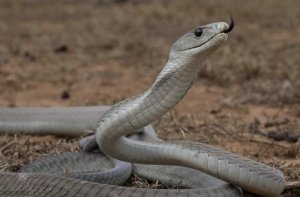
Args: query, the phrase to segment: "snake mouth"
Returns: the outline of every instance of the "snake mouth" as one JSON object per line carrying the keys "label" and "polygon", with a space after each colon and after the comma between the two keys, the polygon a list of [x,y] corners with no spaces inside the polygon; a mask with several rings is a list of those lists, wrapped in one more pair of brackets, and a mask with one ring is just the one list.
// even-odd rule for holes
{"label": "snake mouth", "polygon": [[228,28],[222,31],[222,29],[220,32],[213,36],[208,40],[204,43],[198,46],[193,47],[183,50],[184,51],[197,48],[202,46],[204,45],[208,42],[215,38],[217,36],[223,33],[227,34],[233,30],[234,26],[234,21],[231,15],[230,17],[230,23]]}
{"label": "snake mouth", "polygon": [[230,27],[232,26],[229,26],[228,29],[227,29],[216,34],[210,38],[204,43],[203,43],[200,45],[192,47],[182,50],[179,51],[185,51],[198,48],[203,46],[204,45],[205,45],[210,41],[221,34],[227,33],[226,34],[228,33],[224,31],[228,31],[230,28],[230,31],[233,29],[231,27],[231,30]]}
{"label": "snake mouth", "polygon": [[223,33],[228,33],[232,31],[234,27],[234,21],[232,17],[230,15],[230,24],[228,28],[225,30],[221,32]]}
{"label": "snake mouth", "polygon": [[[181,51],[185,51],[198,48],[205,45],[220,36],[220,40],[227,39],[227,34],[231,31],[232,31],[234,24],[233,20],[230,16],[230,24],[223,22],[214,23],[202,26],[199,27],[190,32],[188,32],[185,36],[187,40],[187,41],[183,42],[181,38],[178,40],[176,42],[172,47],[171,50],[174,51],[180,52]],[[184,43],[188,41],[188,44]]]}
{"label": "snake mouth", "polygon": [[206,44],[217,36],[224,33],[228,34],[224,31],[227,31],[230,27],[229,25],[229,28],[223,31],[216,34],[210,38],[204,43],[203,43],[200,45],[192,47],[182,50],[179,51],[185,51],[198,48]]}

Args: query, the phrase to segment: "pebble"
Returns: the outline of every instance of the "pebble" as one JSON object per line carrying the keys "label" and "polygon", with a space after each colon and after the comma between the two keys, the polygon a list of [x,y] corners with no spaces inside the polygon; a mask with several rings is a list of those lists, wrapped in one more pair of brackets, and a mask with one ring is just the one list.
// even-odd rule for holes
{"label": "pebble", "polygon": [[292,133],[288,133],[286,140],[289,142],[294,143],[298,142],[299,136],[296,135]]}
{"label": "pebble", "polygon": [[281,132],[275,131],[269,131],[267,136],[272,139],[276,141],[282,141],[286,139],[286,134]]}
{"label": "pebble", "polygon": [[62,45],[54,49],[54,52],[59,53],[67,52],[68,50],[68,46],[64,45]]}
{"label": "pebble", "polygon": [[61,99],[66,100],[64,99],[69,99],[70,97],[70,93],[66,90],[64,91],[63,91],[61,95]]}

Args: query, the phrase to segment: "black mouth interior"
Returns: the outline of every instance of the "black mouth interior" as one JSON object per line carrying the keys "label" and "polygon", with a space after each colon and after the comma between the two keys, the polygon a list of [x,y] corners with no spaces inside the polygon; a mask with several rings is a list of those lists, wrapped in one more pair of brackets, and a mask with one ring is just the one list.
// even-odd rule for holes
{"label": "black mouth interior", "polygon": [[234,22],[232,17],[230,15],[230,23],[229,28],[223,31],[223,33],[227,33],[231,32],[234,27]]}

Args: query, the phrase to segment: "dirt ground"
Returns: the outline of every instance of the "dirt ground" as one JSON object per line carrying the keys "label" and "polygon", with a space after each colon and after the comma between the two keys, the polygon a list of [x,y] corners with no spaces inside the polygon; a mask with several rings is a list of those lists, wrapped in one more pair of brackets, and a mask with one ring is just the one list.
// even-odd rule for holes
{"label": "dirt ground", "polygon": [[[208,59],[192,89],[180,104],[154,124],[159,136],[164,139],[183,139],[209,143],[275,167],[281,170],[286,178],[287,188],[282,196],[300,196],[300,143],[298,139],[300,133],[300,0],[233,1],[211,0],[212,1],[176,0],[172,1],[164,0],[149,1],[145,0],[90,0],[84,1],[74,0],[46,1],[30,0],[0,0],[0,106],[60,106],[105,105],[114,103],[137,94],[149,87],[167,60],[169,47],[182,34],[199,25],[222,20],[228,21],[229,13],[234,17],[236,25],[227,42],[218,52]],[[11,135],[0,134],[0,170],[15,171],[39,156],[78,150],[78,139],[64,137]]]}

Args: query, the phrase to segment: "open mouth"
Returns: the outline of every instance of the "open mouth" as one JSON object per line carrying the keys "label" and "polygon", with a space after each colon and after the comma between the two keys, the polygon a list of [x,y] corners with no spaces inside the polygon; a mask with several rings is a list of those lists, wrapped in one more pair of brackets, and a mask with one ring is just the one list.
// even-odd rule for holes
{"label": "open mouth", "polygon": [[230,15],[230,23],[229,28],[223,31],[222,33],[228,33],[232,31],[234,27],[234,22],[232,17]]}

